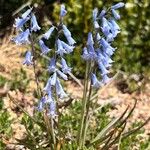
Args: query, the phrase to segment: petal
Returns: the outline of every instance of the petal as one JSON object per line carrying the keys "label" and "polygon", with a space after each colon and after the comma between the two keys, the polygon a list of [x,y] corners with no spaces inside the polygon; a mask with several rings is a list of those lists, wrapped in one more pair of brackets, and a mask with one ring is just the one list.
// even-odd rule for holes
{"label": "petal", "polygon": [[120,15],[119,14],[116,10],[112,9],[112,12],[115,19],[118,20],[120,19]]}
{"label": "petal", "polygon": [[32,60],[33,56],[32,57],[31,51],[27,51],[25,57],[25,61],[24,59],[23,64],[29,66],[27,65],[32,65],[33,64]]}
{"label": "petal", "polygon": [[25,18],[30,14],[33,8],[28,9],[26,12],[25,11],[22,15],[23,20]]}
{"label": "petal", "polygon": [[98,9],[96,7],[93,11],[93,20],[96,21],[98,12]]}
{"label": "petal", "polygon": [[57,70],[57,72],[61,78],[65,79],[63,80],[68,80],[67,75],[66,75],[62,72],[59,70]]}
{"label": "petal", "polygon": [[31,18],[31,25],[32,23],[31,31],[37,32],[36,31],[41,29],[38,24],[37,21],[36,16],[33,14]]}
{"label": "petal", "polygon": [[51,80],[51,82],[50,82],[52,86],[55,86],[57,78],[57,76],[56,72],[55,72],[52,77]]}
{"label": "petal", "polygon": [[47,39],[47,41],[50,37],[55,28],[53,25],[44,35],[43,33],[43,38]]}
{"label": "petal", "polygon": [[123,7],[124,7],[125,4],[122,2],[120,2],[110,7],[113,9],[117,9]]}
{"label": "petal", "polygon": [[42,40],[39,40],[39,43],[42,53],[40,54],[45,55],[52,49],[50,49],[46,46]]}
{"label": "petal", "polygon": [[67,13],[67,11],[65,9],[65,5],[62,4],[61,6],[60,17],[64,17]]}

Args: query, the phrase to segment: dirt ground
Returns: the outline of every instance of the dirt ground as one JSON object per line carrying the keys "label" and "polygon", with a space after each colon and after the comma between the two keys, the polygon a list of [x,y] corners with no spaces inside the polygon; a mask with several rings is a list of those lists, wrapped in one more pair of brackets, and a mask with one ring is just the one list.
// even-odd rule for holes
{"label": "dirt ground", "polygon": [[[113,83],[107,86],[107,90],[103,89],[98,92],[98,103],[102,105],[102,104],[109,103],[113,104],[116,108],[108,114],[112,117],[120,115],[125,109],[128,105],[133,107],[134,99],[138,100],[136,108],[131,118],[130,117],[130,122],[133,123],[136,121],[143,121],[147,119],[150,115],[150,83],[146,83],[144,90],[139,92],[135,92],[131,94],[127,93],[123,93],[115,86],[115,82],[113,82]],[[5,85],[4,87],[0,89],[0,97],[2,96],[4,100],[4,107],[7,108],[7,111],[10,112],[11,116],[14,120],[14,124],[11,125],[13,130],[14,138],[22,138],[25,131],[24,127],[20,124],[19,120],[21,120],[22,114],[23,113],[16,114],[16,110],[15,109],[16,107],[10,100],[7,93],[9,92],[9,94],[17,100],[19,104],[23,106],[32,116],[34,107],[32,102],[36,100],[32,95],[33,89],[36,88],[34,81],[31,81],[29,85],[27,94],[23,93],[18,90],[10,91],[9,89],[9,85]],[[26,50],[26,49],[22,47],[18,47],[10,42],[11,36],[7,42],[5,39],[0,47],[0,57],[1,55],[0,64],[0,75],[1,75],[9,79],[11,79],[12,73],[17,70],[18,70],[22,67],[24,68],[23,69],[27,71],[27,76],[33,79],[34,77],[32,69],[32,67],[27,68],[27,67],[22,66],[23,59],[22,55]],[[67,92],[71,94],[75,97],[77,97],[82,94],[82,89],[81,88],[76,82],[72,81],[67,81],[66,86]],[[142,136],[150,136],[150,122],[144,127],[145,131],[145,135]],[[10,140],[5,142],[15,142],[13,141],[15,140],[11,139]]]}

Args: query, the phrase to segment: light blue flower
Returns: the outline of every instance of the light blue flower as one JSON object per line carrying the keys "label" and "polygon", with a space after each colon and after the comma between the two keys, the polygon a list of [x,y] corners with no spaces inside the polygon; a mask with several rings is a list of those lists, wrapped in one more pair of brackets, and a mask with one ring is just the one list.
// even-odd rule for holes
{"label": "light blue flower", "polygon": [[71,36],[71,33],[65,25],[62,26],[64,34],[66,37]]}
{"label": "light blue flower", "polygon": [[102,80],[103,84],[108,84],[106,83],[110,82],[111,78],[109,78],[107,74],[103,74],[105,75],[102,75]]}
{"label": "light blue flower", "polygon": [[108,56],[112,56],[114,54],[115,48],[114,48],[110,46],[106,48],[103,48],[103,50]]}
{"label": "light blue flower", "polygon": [[25,57],[25,61],[24,59],[23,64],[28,66],[33,64],[32,60],[33,58],[32,53],[31,55],[31,51],[27,51]]}
{"label": "light blue flower", "polygon": [[119,30],[120,30],[120,27],[119,26],[114,19],[110,19],[109,21],[112,25],[114,29]]}
{"label": "light blue flower", "polygon": [[104,49],[105,48],[106,48],[110,46],[110,44],[103,38],[101,38],[100,42]]}
{"label": "light blue flower", "polygon": [[67,11],[65,9],[65,5],[62,4],[61,7],[60,13],[60,17],[64,17],[67,13]]}
{"label": "light blue flower", "polygon": [[87,45],[93,45],[94,44],[93,37],[91,32],[88,33]]}
{"label": "light blue flower", "polygon": [[68,80],[67,75],[66,75],[62,72],[59,70],[57,70],[58,75],[63,79],[66,80]]}
{"label": "light blue flower", "polygon": [[56,102],[54,100],[50,102],[49,106],[48,115],[49,115],[53,118],[57,117],[56,116]]}
{"label": "light blue flower", "polygon": [[68,42],[70,46],[74,45],[76,42],[71,36],[67,36],[69,37],[66,37]]}
{"label": "light blue flower", "polygon": [[87,45],[88,52],[90,60],[96,61],[97,57],[97,55],[94,49],[93,45]]}
{"label": "light blue flower", "polygon": [[63,73],[67,74],[67,73],[71,72],[71,68],[69,67],[68,66],[64,58],[61,58],[61,62],[62,68]]}
{"label": "light blue flower", "polygon": [[[109,24],[112,36],[114,39],[116,37],[119,32],[120,34],[120,29],[116,22],[115,21],[111,21],[110,19]],[[107,38],[108,38],[108,37],[107,36]]]}
{"label": "light blue flower", "polygon": [[97,21],[94,21],[93,25],[94,23],[94,28],[96,29],[100,28],[100,27]]}
{"label": "light blue flower", "polygon": [[118,20],[120,19],[120,15],[119,14],[116,10],[112,9],[112,13],[115,19]]}
{"label": "light blue flower", "polygon": [[45,96],[44,98],[43,96],[40,100],[37,108],[39,112],[40,111],[41,112],[44,108],[46,100]]}
{"label": "light blue flower", "polygon": [[91,76],[92,86],[97,89],[98,88],[102,86],[102,83],[99,81],[98,80],[95,74],[92,73]]}
{"label": "light blue flower", "polygon": [[48,71],[51,72],[55,72],[56,70],[56,61],[54,57],[50,59],[50,63],[48,67]]}
{"label": "light blue flower", "polygon": [[106,68],[111,67],[111,63],[113,62],[111,59],[106,53],[99,49],[97,49],[96,53],[97,51],[97,62],[102,62],[102,63],[105,67]]}
{"label": "light blue flower", "polygon": [[76,43],[74,39],[71,37],[71,33],[67,28],[65,25],[62,26],[64,34],[69,44],[70,45],[74,45]]}
{"label": "light blue flower", "polygon": [[109,72],[101,61],[98,61],[98,65],[100,70],[101,70],[102,74],[102,76],[109,73]]}
{"label": "light blue flower", "polygon": [[74,51],[72,50],[76,47],[72,46],[71,46],[62,41],[61,42],[61,43],[63,47],[66,51],[67,54],[68,52],[68,54],[72,52]]}
{"label": "light blue flower", "polygon": [[113,55],[114,52],[116,48],[111,47],[111,46],[103,37],[100,42],[105,53],[106,52],[109,56]]}
{"label": "light blue flower", "polygon": [[43,91],[44,91],[48,94],[51,90],[51,77],[50,77],[47,82],[44,88],[43,87]]}
{"label": "light blue flower", "polygon": [[61,85],[59,80],[57,80],[56,83],[56,90],[57,96],[58,94],[61,99],[62,99],[66,97],[67,97],[67,95],[64,91],[62,87],[62,85]]}
{"label": "light blue flower", "polygon": [[37,20],[34,14],[33,13],[31,19],[31,23],[32,27],[31,25],[31,31],[37,32],[36,31],[41,29],[41,26],[40,28],[37,22]]}
{"label": "light blue flower", "polygon": [[13,25],[18,31],[20,29],[21,31],[21,29],[26,22],[31,18],[27,17],[23,19],[18,17],[18,18],[15,19],[15,24]]}
{"label": "light blue flower", "polygon": [[115,62],[104,52],[101,54],[104,56],[104,60],[103,58],[102,62],[106,68],[111,67],[113,62]]}
{"label": "light blue flower", "polygon": [[116,4],[112,6],[111,5],[111,9],[117,9],[123,7],[124,7],[125,4],[122,2],[120,2]]}
{"label": "light blue flower", "polygon": [[23,20],[24,19],[29,16],[33,8],[28,9],[26,12],[25,11],[22,15]]}
{"label": "light blue flower", "polygon": [[39,43],[42,53],[40,54],[45,55],[49,52],[50,51],[52,50],[50,49],[44,44],[43,40],[39,40]]}
{"label": "light blue flower", "polygon": [[81,57],[85,60],[89,60],[90,58],[88,51],[86,47],[83,48],[83,53]]}
{"label": "light blue flower", "polygon": [[109,60],[111,60],[109,56],[106,54],[105,56],[104,53],[103,54],[100,50],[98,51],[97,52],[98,60],[96,61],[101,62],[102,62],[105,67],[106,68],[111,67],[111,63],[113,63]]}
{"label": "light blue flower", "polygon": [[63,47],[61,40],[58,39],[57,42],[57,49],[56,53],[60,55],[61,56],[62,56],[66,53],[67,53]]}
{"label": "light blue flower", "polygon": [[104,16],[102,19],[102,28],[101,26],[102,31],[106,37],[110,34],[110,27],[106,18]]}
{"label": "light blue flower", "polygon": [[53,100],[51,88],[48,92],[47,96],[46,103],[51,103]]}
{"label": "light blue flower", "polygon": [[51,35],[55,28],[53,25],[45,34],[43,34],[42,38],[43,36],[43,38],[48,40],[51,36]]}
{"label": "light blue flower", "polygon": [[109,33],[106,38],[107,43],[108,42],[110,42],[114,41],[115,34],[113,33],[114,34],[110,33]]}
{"label": "light blue flower", "polygon": [[52,75],[50,84],[53,86],[55,86],[57,78],[57,73],[55,71],[53,75]]}
{"label": "light blue flower", "polygon": [[105,16],[106,12],[107,11],[103,9],[100,13],[98,17],[99,18],[101,18]]}
{"label": "light blue flower", "polygon": [[100,34],[98,33],[96,33],[96,38],[97,42],[99,42],[101,38]]}
{"label": "light blue flower", "polygon": [[106,58],[104,56],[102,53],[102,50],[99,48],[96,49],[97,57],[97,61],[101,61]]}
{"label": "light blue flower", "polygon": [[29,29],[27,29],[23,32],[21,32],[18,36],[13,39],[13,40],[17,45],[26,44],[28,44],[26,43],[30,44],[29,37],[30,33]]}
{"label": "light blue flower", "polygon": [[93,11],[93,21],[96,21],[98,13],[98,9],[96,7]]}

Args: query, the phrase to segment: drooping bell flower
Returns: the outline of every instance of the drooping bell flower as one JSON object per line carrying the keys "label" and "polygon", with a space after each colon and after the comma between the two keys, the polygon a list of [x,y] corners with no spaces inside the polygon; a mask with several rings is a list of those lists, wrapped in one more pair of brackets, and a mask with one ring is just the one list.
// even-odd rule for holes
{"label": "drooping bell flower", "polygon": [[63,79],[66,80],[68,80],[67,75],[66,75],[62,72],[59,70],[57,70],[58,75]]}
{"label": "drooping bell flower", "polygon": [[65,10],[65,5],[62,4],[61,7],[60,13],[60,17],[64,17],[67,13],[66,8]]}
{"label": "drooping bell flower", "polygon": [[26,31],[20,33],[17,37],[13,38],[13,40],[17,45],[26,44],[30,44],[29,37],[30,33],[29,29],[24,30]]}
{"label": "drooping bell flower", "polygon": [[50,102],[48,111],[48,115],[49,115],[53,118],[57,117],[56,116],[56,102],[54,100]]}
{"label": "drooping bell flower", "polygon": [[62,99],[66,97],[67,97],[67,95],[64,91],[62,87],[62,85],[61,85],[59,80],[57,80],[56,83],[56,92],[58,96]]}
{"label": "drooping bell flower", "polygon": [[13,26],[18,30],[23,30],[21,29],[26,22],[30,19],[29,17],[23,18],[23,19],[18,17],[18,18],[15,19],[15,24]]}
{"label": "drooping bell flower", "polygon": [[22,15],[23,20],[24,19],[29,16],[33,8],[28,9],[26,12],[25,11]]}
{"label": "drooping bell flower", "polygon": [[60,55],[61,56],[62,56],[66,53],[67,53],[63,47],[61,40],[58,39],[57,42],[57,49],[56,53]]}
{"label": "drooping bell flower", "polygon": [[67,73],[71,72],[71,68],[69,67],[68,66],[64,58],[61,58],[61,62],[62,68],[63,73],[67,74]]}
{"label": "drooping bell flower", "polygon": [[100,13],[98,17],[99,18],[101,18],[105,16],[106,12],[106,10],[104,8]]}
{"label": "drooping bell flower", "polygon": [[42,37],[47,40],[51,37],[51,35],[55,28],[53,25],[45,34],[44,33]]}
{"label": "drooping bell flower", "polygon": [[[68,54],[72,52],[74,51],[72,50],[76,47],[72,46],[71,46],[62,41],[61,42],[61,43],[63,47],[66,51],[67,55]],[[72,45],[73,45],[73,44],[72,43]]]}
{"label": "drooping bell flower", "polygon": [[50,51],[52,50],[50,49],[44,44],[43,40],[39,40],[39,44],[41,49],[41,54],[43,55],[45,55]]}
{"label": "drooping bell flower", "polygon": [[57,73],[55,71],[51,78],[51,82],[50,82],[52,86],[55,86],[57,78]]}
{"label": "drooping bell flower", "polygon": [[56,70],[56,61],[54,57],[50,59],[50,63],[48,67],[48,71],[51,72],[55,72]]}
{"label": "drooping bell flower", "polygon": [[119,14],[116,10],[112,9],[112,13],[115,19],[118,20],[120,19],[120,15]]}
{"label": "drooping bell flower", "polygon": [[32,13],[31,22],[31,31],[37,32],[36,31],[41,29],[41,26],[40,28],[37,22],[36,16],[33,14]]}
{"label": "drooping bell flower", "polygon": [[43,91],[44,91],[48,94],[50,90],[51,92],[51,77],[50,77],[47,82],[44,88],[43,87]]}
{"label": "drooping bell flower", "polygon": [[41,112],[44,108],[46,100],[45,96],[44,98],[43,96],[40,100],[37,108],[39,112],[40,111]]}
{"label": "drooping bell flower", "polygon": [[98,80],[95,74],[92,73],[91,76],[92,86],[97,89],[101,86],[102,86],[102,83],[99,81]]}
{"label": "drooping bell flower", "polygon": [[120,2],[116,4],[112,6],[111,5],[111,9],[117,9],[123,7],[124,7],[125,4],[122,2]]}
{"label": "drooping bell flower", "polygon": [[109,73],[109,72],[103,64],[102,62],[98,61],[98,65],[100,70],[101,70],[102,74],[102,76]]}
{"label": "drooping bell flower", "polygon": [[81,57],[85,60],[86,60],[86,61],[90,59],[90,57],[88,51],[86,47],[83,48],[83,53]]}
{"label": "drooping bell flower", "polygon": [[32,60],[33,58],[32,53],[31,55],[31,51],[27,51],[25,57],[25,61],[24,59],[23,64],[28,66],[33,64]]}

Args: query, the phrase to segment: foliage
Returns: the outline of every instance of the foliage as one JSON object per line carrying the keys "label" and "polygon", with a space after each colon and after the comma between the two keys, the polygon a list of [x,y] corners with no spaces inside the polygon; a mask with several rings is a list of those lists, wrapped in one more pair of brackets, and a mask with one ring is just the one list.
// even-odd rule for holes
{"label": "foliage", "polygon": [[4,149],[6,145],[3,140],[5,139],[6,140],[10,138],[12,133],[12,129],[10,125],[11,125],[12,121],[11,119],[10,121],[10,114],[6,111],[8,110],[2,109],[3,107],[3,101],[0,97],[0,149]]}
{"label": "foliage", "polygon": [[[23,31],[19,36],[13,39],[17,43],[31,43],[32,50],[26,53],[24,64],[34,66],[34,70],[37,87],[37,97],[42,96],[41,100],[37,109],[43,113],[36,112],[33,117],[29,114],[20,106],[19,107],[25,114],[22,119],[22,123],[26,129],[26,135],[25,139],[17,139],[18,143],[30,149],[48,149],[49,147],[52,149],[90,149],[108,149],[118,143],[126,147],[130,148],[130,144],[126,138],[132,134],[131,139],[135,139],[134,134],[142,128],[150,119],[150,118],[136,127],[134,127],[128,131],[125,131],[126,124],[128,120],[135,108],[136,102],[131,109],[127,108],[119,117],[114,118],[110,121],[106,114],[110,107],[103,107],[99,110],[95,111],[98,106],[91,99],[95,87],[92,80],[98,81],[95,79],[90,79],[91,73],[96,72],[94,68],[97,64],[93,57],[87,59],[86,68],[83,96],[82,103],[81,99],[76,101],[66,108],[60,105],[66,103],[65,101],[62,103],[58,99],[62,99],[59,93],[63,93],[63,97],[65,95],[64,91],[58,92],[58,88],[60,90],[60,83],[54,78],[57,78],[58,68],[53,72],[53,76],[48,82],[45,89],[46,92],[50,89],[49,86],[59,85],[53,89],[50,93],[41,92],[38,77],[36,73],[34,41],[30,35],[30,42],[27,37],[32,33],[32,28],[34,32],[40,29],[35,18],[33,20],[34,14],[29,15],[33,9],[30,9],[30,11],[26,17],[19,20],[24,21],[24,19],[31,19],[31,23],[32,27]],[[67,58],[75,67],[74,71],[77,76],[82,77],[85,71],[83,68],[84,62],[80,62],[80,55],[82,47],[86,45],[87,47],[92,45],[96,40],[93,43],[90,35],[93,33],[88,33],[88,42],[85,41],[85,37],[92,27],[91,18],[91,14],[94,7],[96,6],[100,7],[104,5],[110,6],[111,2],[103,2],[84,0],[86,1],[74,1],[72,0],[67,2],[68,13],[69,11],[72,16],[66,17],[65,21],[68,25],[74,34],[78,45],[77,50],[71,58],[67,57]],[[130,31],[126,30],[119,38],[115,46],[121,47],[122,40],[125,44],[124,50],[120,50],[115,58],[115,60],[121,64],[116,66],[116,68],[131,73],[143,73],[143,70],[148,67],[143,65],[148,61],[147,57],[141,53],[141,47],[148,36],[145,39],[145,35],[139,36],[132,26],[137,26],[139,30],[142,30],[141,26],[143,22],[141,14],[136,12],[134,15],[140,17],[140,20],[137,25],[132,22],[136,22],[136,16],[134,21],[121,23],[124,28],[131,26]],[[14,81],[11,82],[11,88],[13,90],[17,88],[25,93],[29,80],[23,80],[26,79],[26,72],[21,69],[21,76],[16,73],[14,75]],[[52,21],[55,20],[53,24],[56,25],[58,33],[61,32],[62,28],[70,46],[74,46],[75,40],[71,45],[67,37],[71,38],[71,34],[67,27],[65,31],[61,16],[59,25],[57,25],[58,17],[54,14],[58,14],[57,4],[53,3],[56,8],[52,14]],[[2,125],[0,133],[8,134],[4,127],[9,128],[10,120],[8,120],[9,116],[3,109],[0,118]],[[40,46],[44,55],[50,51],[47,47],[42,45],[44,43],[41,38],[41,42]],[[59,50],[59,34],[57,35],[56,49]],[[140,5],[138,7],[140,11],[146,7],[149,2],[145,2],[146,6]],[[62,60],[63,54],[59,53],[55,54],[55,60],[60,56]],[[128,14],[128,6],[130,6],[129,1],[126,4],[126,9],[124,13]],[[130,64],[134,67],[129,67],[125,57],[129,57]],[[134,34],[136,37],[133,41],[129,43],[129,40]],[[146,142],[145,144],[141,144],[141,149],[149,146]],[[102,68],[102,82],[105,84],[103,76],[108,73],[104,73]],[[51,94],[55,94],[55,101],[51,98]],[[128,19],[131,15],[127,15],[122,17]],[[45,5],[41,1],[37,1],[38,4]],[[147,47],[150,45],[148,41],[145,49],[147,52]],[[132,52],[134,46],[136,53]],[[42,10],[41,6],[37,5],[40,10]],[[24,33],[28,30],[28,36]],[[97,55],[98,51],[94,46]],[[67,76],[61,74],[64,78]],[[101,43],[101,47],[105,46]],[[139,46],[135,45],[139,42]],[[13,99],[12,101],[18,105]],[[55,109],[57,110],[57,114],[55,113]],[[23,29],[27,28],[25,25]],[[52,100],[48,101],[50,97]],[[145,12],[149,14],[149,11]],[[9,129],[8,133],[11,133]],[[100,85],[100,82],[97,83]],[[104,34],[104,36],[108,37]]]}
{"label": "foliage", "polygon": [[[142,135],[144,132],[144,130],[140,130],[142,131],[138,131],[138,132],[131,135],[130,137],[123,139],[120,145],[120,149],[123,150],[127,150],[125,149],[132,150],[134,146],[136,148],[137,148],[141,150],[148,150],[150,146],[149,142],[149,138],[143,140],[144,136],[143,138]],[[136,123],[138,122],[134,123],[133,122],[132,127],[136,127],[142,123],[140,122]]]}

